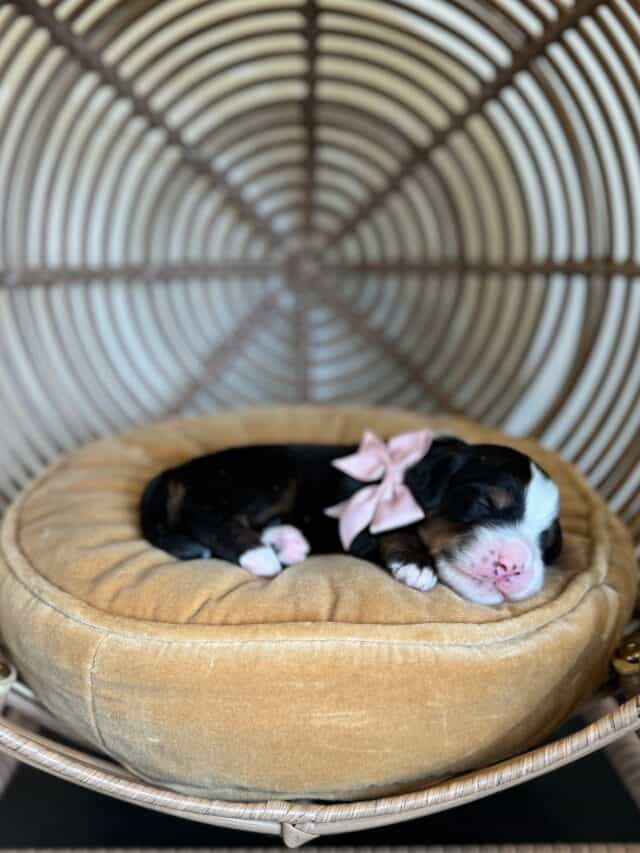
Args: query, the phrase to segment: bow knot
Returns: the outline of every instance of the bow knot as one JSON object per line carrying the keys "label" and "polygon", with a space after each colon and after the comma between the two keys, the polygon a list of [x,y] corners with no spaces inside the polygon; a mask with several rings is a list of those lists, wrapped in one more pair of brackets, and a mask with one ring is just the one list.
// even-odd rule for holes
{"label": "bow knot", "polygon": [[339,534],[346,551],[360,532],[368,527],[374,534],[402,527],[417,522],[426,516],[403,481],[405,472],[424,457],[429,450],[433,440],[433,434],[428,428],[415,432],[401,434],[392,438],[386,443],[369,430],[365,431],[357,453],[332,461],[334,466],[355,479],[366,482],[381,482],[360,489],[349,499],[325,510],[328,516],[339,519]]}

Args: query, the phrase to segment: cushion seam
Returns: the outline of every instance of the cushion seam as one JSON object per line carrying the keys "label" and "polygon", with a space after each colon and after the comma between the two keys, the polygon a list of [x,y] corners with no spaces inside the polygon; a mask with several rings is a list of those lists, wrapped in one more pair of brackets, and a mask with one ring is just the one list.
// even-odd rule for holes
{"label": "cushion seam", "polygon": [[96,737],[103,750],[108,753],[108,749],[105,742],[98,723],[94,685],[94,676],[99,650],[103,644],[111,635],[107,633],[103,633],[99,638],[96,644],[91,664],[88,670],[88,675],[89,707],[92,725]]}

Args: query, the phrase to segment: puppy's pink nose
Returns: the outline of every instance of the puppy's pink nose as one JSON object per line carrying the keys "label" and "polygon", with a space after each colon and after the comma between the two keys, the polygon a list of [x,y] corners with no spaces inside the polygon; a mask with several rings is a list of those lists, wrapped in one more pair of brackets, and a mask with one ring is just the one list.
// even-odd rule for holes
{"label": "puppy's pink nose", "polygon": [[496,539],[478,545],[470,554],[470,560],[465,572],[473,577],[485,586],[494,588],[507,598],[519,595],[530,587],[533,568],[533,554],[528,544],[520,539]]}
{"label": "puppy's pink nose", "polygon": [[494,565],[498,572],[507,575],[517,576],[525,570],[530,561],[532,556],[530,549],[522,540],[504,540],[499,548]]}

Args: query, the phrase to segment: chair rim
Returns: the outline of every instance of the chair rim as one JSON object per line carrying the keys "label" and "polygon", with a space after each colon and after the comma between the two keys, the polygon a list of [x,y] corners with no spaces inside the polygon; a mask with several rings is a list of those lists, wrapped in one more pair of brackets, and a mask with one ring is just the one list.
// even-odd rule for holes
{"label": "chair rim", "polygon": [[421,817],[482,798],[533,779],[589,754],[640,728],[640,696],[634,696],[576,732],[492,766],[464,774],[411,793],[344,803],[291,802],[272,800],[245,803],[217,800],[174,792],[140,780],[109,761],[63,746],[51,738],[37,734],[18,722],[0,718],[0,751],[17,760],[65,780],[127,802],[167,814],[218,826],[280,836],[288,847],[297,847],[320,836],[371,828]]}

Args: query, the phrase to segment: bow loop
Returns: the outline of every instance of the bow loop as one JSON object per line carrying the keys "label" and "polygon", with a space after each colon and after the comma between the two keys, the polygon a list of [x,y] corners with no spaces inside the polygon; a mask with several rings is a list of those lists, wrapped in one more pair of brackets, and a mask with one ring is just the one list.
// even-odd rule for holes
{"label": "bow loop", "polygon": [[417,432],[399,434],[388,441],[388,450],[392,465],[400,467],[403,473],[419,461],[426,455],[430,448],[433,440],[433,433],[429,430],[425,429]]}
{"label": "bow loop", "polygon": [[333,461],[332,465],[355,479],[366,482],[374,482],[382,477],[390,461],[389,453],[385,444],[372,432],[368,430],[364,433],[357,453]]}
{"label": "bow loop", "polygon": [[346,551],[360,532],[370,526],[371,533],[378,533],[412,524],[424,518],[424,513],[403,481],[405,472],[427,454],[434,438],[430,430],[425,429],[416,432],[400,434],[385,443],[369,430],[365,431],[357,452],[332,462],[335,467],[357,480],[370,482],[381,479],[380,483],[362,488],[346,501],[326,509],[326,515],[339,519],[339,534]]}

